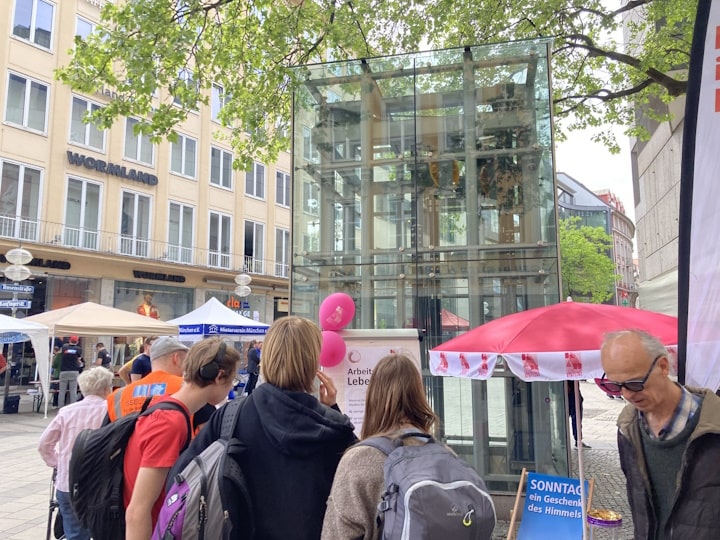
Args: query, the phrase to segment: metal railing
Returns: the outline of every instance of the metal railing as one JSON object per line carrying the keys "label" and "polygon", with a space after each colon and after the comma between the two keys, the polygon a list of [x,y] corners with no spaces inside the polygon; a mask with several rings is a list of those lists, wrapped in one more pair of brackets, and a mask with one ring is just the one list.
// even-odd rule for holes
{"label": "metal railing", "polygon": [[[71,248],[75,250],[123,256],[147,260],[163,261],[186,265],[272,276],[285,278],[289,278],[289,265],[238,253],[205,249],[194,246],[186,246],[153,240],[132,235],[121,234],[50,222],[5,215],[0,215],[0,238],[12,239],[17,241]],[[269,269],[274,273],[268,274]]]}

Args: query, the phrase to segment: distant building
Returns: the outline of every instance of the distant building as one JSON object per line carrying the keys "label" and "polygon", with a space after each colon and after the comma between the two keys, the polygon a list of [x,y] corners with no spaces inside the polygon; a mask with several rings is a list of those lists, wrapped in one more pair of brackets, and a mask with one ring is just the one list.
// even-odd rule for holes
{"label": "distant building", "polygon": [[558,212],[561,219],[575,216],[581,218],[581,225],[603,228],[613,239],[613,247],[609,255],[615,264],[616,273],[622,277],[617,281],[615,293],[610,303],[621,305],[634,306],[637,296],[637,290],[633,260],[633,240],[635,229],[633,222],[625,214],[624,206],[615,195],[608,190],[594,192],[569,175],[559,172],[557,176],[558,186]]}

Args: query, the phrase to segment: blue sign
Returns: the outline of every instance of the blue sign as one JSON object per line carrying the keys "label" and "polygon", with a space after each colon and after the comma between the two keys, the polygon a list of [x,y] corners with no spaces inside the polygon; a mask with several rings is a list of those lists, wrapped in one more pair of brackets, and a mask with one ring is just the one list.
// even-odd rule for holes
{"label": "blue sign", "polygon": [[0,308],[17,308],[30,309],[31,305],[31,300],[0,300]]}
{"label": "blue sign", "polygon": [[179,325],[179,335],[195,335],[199,336],[206,335],[262,335],[266,334],[268,327],[239,326],[218,324],[197,324],[195,325]]}
{"label": "blue sign", "polygon": [[24,285],[3,283],[0,286],[0,291],[4,292],[25,293],[32,294],[34,291],[34,286],[30,285]]}
{"label": "blue sign", "polygon": [[[518,540],[542,540],[575,539],[582,538],[583,530],[582,509],[580,483],[578,479],[532,473],[528,473],[525,503],[520,527],[517,536]],[[585,480],[585,488],[587,498],[588,482]]]}

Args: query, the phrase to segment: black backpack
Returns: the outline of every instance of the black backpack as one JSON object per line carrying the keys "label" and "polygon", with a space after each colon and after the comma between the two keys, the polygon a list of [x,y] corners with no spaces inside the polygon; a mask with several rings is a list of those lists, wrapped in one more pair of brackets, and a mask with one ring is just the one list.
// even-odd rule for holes
{"label": "black backpack", "polygon": [[148,407],[151,398],[147,398],[140,412],[124,416],[115,421],[97,429],[85,429],[77,437],[74,443],[69,466],[69,485],[70,499],[73,510],[83,527],[89,530],[94,538],[104,540],[125,540],[125,510],[123,500],[123,464],[126,447],[130,437],[134,431],[137,419],[159,409],[177,410],[183,414],[187,421],[188,435],[185,447],[189,444],[192,432],[190,420],[183,407],[173,401],[163,401]]}

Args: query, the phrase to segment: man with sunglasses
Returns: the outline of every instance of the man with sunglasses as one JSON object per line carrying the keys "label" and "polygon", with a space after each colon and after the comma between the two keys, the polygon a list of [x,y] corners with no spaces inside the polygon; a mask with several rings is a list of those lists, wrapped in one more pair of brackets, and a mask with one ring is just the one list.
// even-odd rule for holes
{"label": "man with sunglasses", "polygon": [[618,418],[618,444],[621,466],[627,481],[627,495],[633,518],[635,538],[660,540],[673,538],[699,540],[720,538],[720,399],[712,391],[681,386],[669,378],[670,364],[667,351],[660,341],[651,335],[640,331],[628,330],[610,334],[605,338],[601,351],[601,360],[605,372],[599,384],[607,391],[620,392],[628,404]]}

